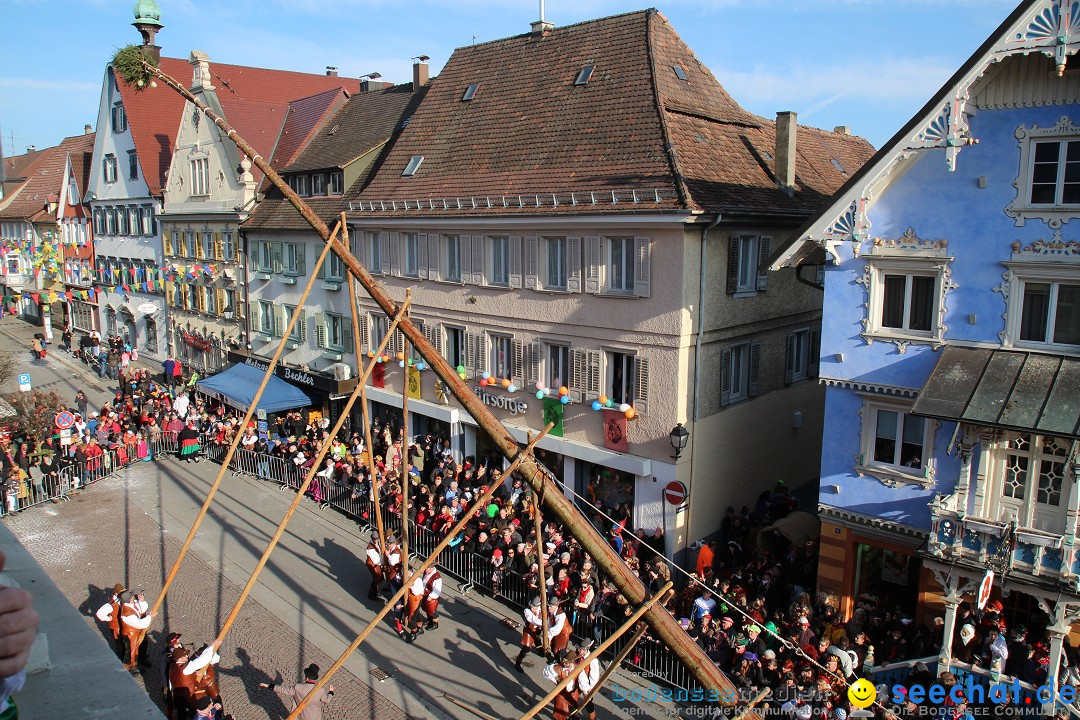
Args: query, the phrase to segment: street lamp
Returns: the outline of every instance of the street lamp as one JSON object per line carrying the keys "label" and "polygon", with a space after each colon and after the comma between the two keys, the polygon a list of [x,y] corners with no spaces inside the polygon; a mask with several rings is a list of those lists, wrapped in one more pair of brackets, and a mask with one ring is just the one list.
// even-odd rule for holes
{"label": "street lamp", "polygon": [[686,446],[691,433],[686,429],[682,423],[678,423],[669,433],[669,437],[671,445],[675,451],[674,459],[678,460]]}

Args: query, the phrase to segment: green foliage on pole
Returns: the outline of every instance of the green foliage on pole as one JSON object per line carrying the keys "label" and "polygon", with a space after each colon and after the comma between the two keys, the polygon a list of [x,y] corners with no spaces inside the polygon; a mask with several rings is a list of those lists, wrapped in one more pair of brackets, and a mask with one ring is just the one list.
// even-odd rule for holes
{"label": "green foliage on pole", "polygon": [[156,86],[154,70],[159,66],[157,60],[142,47],[135,45],[128,45],[118,50],[111,61],[111,65],[115,73],[138,92]]}

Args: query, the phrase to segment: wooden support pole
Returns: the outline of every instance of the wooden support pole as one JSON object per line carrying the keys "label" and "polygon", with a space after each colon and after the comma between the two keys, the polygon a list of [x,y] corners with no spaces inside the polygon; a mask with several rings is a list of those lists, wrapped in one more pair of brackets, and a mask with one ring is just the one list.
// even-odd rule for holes
{"label": "wooden support pole", "polygon": [[[324,242],[332,245],[348,269],[387,316],[396,315],[397,305],[381,285],[331,230],[264,159],[217,113],[179,81],[165,73],[148,59],[144,59],[144,68],[154,78],[162,82],[186,99],[227,135],[310,225]],[[548,476],[534,458],[524,458],[518,471],[535,491],[547,486],[544,502],[550,515],[566,525],[571,533],[622,594],[633,604],[642,603],[648,596],[647,589],[600,534]],[[402,332],[417,348],[425,361],[464,409],[490,437],[506,458],[517,458],[519,454],[516,440],[412,322],[406,319],[401,325]],[[691,639],[672,615],[661,608],[655,608],[644,616],[655,634],[704,688],[726,697],[736,694],[736,688],[696,642]]]}
{"label": "wooden support pole", "polygon": [[[542,645],[546,656],[550,653],[550,640],[549,636],[550,618],[548,608],[546,565],[544,554],[544,545],[542,529],[543,524],[540,507],[541,501],[534,489],[533,494],[533,517],[537,548],[538,563],[540,580],[539,586],[541,603],[542,625]],[[528,434],[531,440],[531,433]]]}
{"label": "wooden support pole", "polygon": [[442,696],[452,703],[476,715],[484,720],[500,720],[500,719],[484,711],[479,708],[454,697],[444,693]]}
{"label": "wooden support pole", "polygon": [[[394,605],[405,596],[414,581],[422,576],[424,571],[436,562],[440,554],[465,527],[472,518],[485,507],[487,503],[499,488],[502,483],[492,483],[490,487],[464,512],[459,520],[436,546],[431,553],[405,581],[402,586],[335,662],[327,670],[305,697],[300,700],[296,707],[288,716],[286,720],[296,720],[311,698],[319,695],[318,691],[326,685],[334,673],[341,668],[347,659],[393,609]],[[530,456],[536,444],[554,425],[549,423],[541,432],[535,441],[519,452],[505,473],[507,477],[520,466],[523,460]]]}
{"label": "wooden support pole", "polygon": [[[185,556],[209,508],[233,457],[242,439],[242,432],[236,432],[203,504],[186,538],[158,597],[150,611],[151,615],[156,614],[173,582]],[[264,373],[264,377],[251,401],[240,427],[246,428],[254,415],[259,401],[282,355],[289,337],[298,321],[300,312],[293,312],[272,358]],[[328,244],[321,252],[311,275],[304,289],[297,307],[302,309],[314,284],[317,274],[333,244]],[[335,238],[340,228],[340,224],[332,233]]]}
{"label": "wooden support pole", "polygon": [[[600,655],[620,637],[633,628],[639,619],[655,604],[661,601],[674,584],[669,580],[659,591],[644,603],[610,636],[603,641],[595,651],[595,655]],[[589,660],[574,667],[573,671],[556,685],[542,700],[520,718],[520,720],[529,720],[534,717],[548,705],[572,680],[576,679]]]}
{"label": "wooden support pole", "polygon": [[[342,413],[338,418],[326,440],[321,443],[314,460],[292,502],[250,576],[238,599],[224,622],[213,644],[214,653],[220,648],[228,632],[235,621],[262,571],[309,487],[342,427],[345,423],[354,404],[360,394],[363,384],[358,384],[349,397]],[[403,304],[391,327],[395,330],[397,324],[404,315],[408,305]],[[390,336],[389,332],[380,346],[380,350],[384,347]]]}
{"label": "wooden support pole", "polygon": [[[409,346],[408,338],[403,335],[403,349],[402,404],[403,417],[402,440],[403,461],[401,515],[402,557],[403,577],[408,576],[409,558],[409,510],[411,478],[409,472],[411,465],[410,455],[411,447],[409,440],[409,395],[410,379]],[[404,305],[408,307],[411,303],[411,289],[406,289],[406,299]]]}
{"label": "wooden support pole", "polygon": [[[601,675],[596,684],[585,696],[579,699],[577,708],[571,713],[571,717],[582,712],[584,708],[608,681],[613,674],[617,671],[622,663],[648,630],[648,625],[642,624],[637,629],[634,634],[626,644],[616,655]],[[594,652],[590,654],[594,657],[598,654]]]}

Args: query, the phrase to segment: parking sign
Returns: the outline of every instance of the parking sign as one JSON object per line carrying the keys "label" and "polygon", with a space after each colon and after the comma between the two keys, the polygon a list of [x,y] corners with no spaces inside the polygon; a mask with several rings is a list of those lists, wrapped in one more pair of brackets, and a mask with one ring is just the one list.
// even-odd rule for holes
{"label": "parking sign", "polygon": [[23,373],[18,375],[18,379],[19,387],[20,391],[25,392],[31,391],[31,381],[29,373]]}

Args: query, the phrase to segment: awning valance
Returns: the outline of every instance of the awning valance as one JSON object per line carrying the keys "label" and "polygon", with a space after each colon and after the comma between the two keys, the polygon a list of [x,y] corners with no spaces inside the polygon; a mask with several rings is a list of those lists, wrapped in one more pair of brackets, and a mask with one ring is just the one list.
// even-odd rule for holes
{"label": "awning valance", "polygon": [[974,425],[1080,439],[1080,359],[1064,355],[1021,351],[947,346],[912,409],[914,415],[964,422]]}
{"label": "awning valance", "polygon": [[[196,386],[197,390],[224,403],[243,411],[248,409],[264,376],[264,371],[239,363],[222,372],[199,381]],[[269,413],[274,413],[311,405],[311,400],[302,390],[272,375],[257,407]]]}

